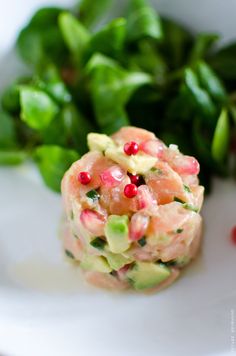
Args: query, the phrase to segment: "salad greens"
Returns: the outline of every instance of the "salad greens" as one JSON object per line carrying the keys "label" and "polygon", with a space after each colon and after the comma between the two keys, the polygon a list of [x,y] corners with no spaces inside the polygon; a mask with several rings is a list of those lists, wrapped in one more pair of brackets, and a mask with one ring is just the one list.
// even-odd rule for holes
{"label": "salad greens", "polygon": [[200,33],[196,36],[182,25],[160,15],[144,0],[129,0],[127,7],[123,12],[123,17],[113,18],[104,25],[97,25],[113,4],[112,0],[83,0],[72,9],[66,9],[49,7],[38,10],[27,25],[19,34],[16,45],[20,57],[31,69],[31,75],[17,80],[2,92],[0,112],[0,164],[7,165],[20,164],[28,158],[34,159],[46,184],[55,191],[60,191],[60,181],[65,171],[73,161],[86,152],[86,134],[91,131],[98,131],[110,134],[124,125],[135,125],[153,131],[168,144],[176,143],[183,152],[197,157],[201,165],[200,179],[208,188],[213,174],[225,176],[236,171],[236,158],[235,167],[231,167],[229,158],[236,155],[232,148],[236,138],[236,41],[221,49],[216,45],[220,35],[213,33]]}

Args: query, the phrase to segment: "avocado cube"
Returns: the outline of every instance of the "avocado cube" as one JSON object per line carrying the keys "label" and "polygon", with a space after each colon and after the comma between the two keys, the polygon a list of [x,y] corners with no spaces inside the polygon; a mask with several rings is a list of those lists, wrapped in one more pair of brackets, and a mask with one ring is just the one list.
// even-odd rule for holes
{"label": "avocado cube", "polygon": [[129,233],[128,224],[129,220],[128,216],[124,215],[122,216],[114,215],[110,215],[106,223],[105,228],[105,236],[106,236],[110,251],[114,253],[121,253],[125,251],[129,248],[130,244],[129,240],[128,239]]}
{"label": "avocado cube", "polygon": [[156,286],[165,280],[169,277],[171,273],[168,267],[167,267],[162,264],[146,262],[136,262],[133,268],[129,271],[128,270],[127,276],[133,286],[136,290],[141,290],[154,287]]}
{"label": "avocado cube", "polygon": [[80,264],[81,268],[87,270],[100,272],[105,273],[109,273],[113,270],[111,268],[104,257],[102,256],[95,256],[85,255]]}
{"label": "avocado cube", "polygon": [[117,271],[118,270],[127,264],[131,263],[133,260],[134,259],[124,257],[122,254],[115,254],[110,252],[106,252],[106,256],[108,263],[112,269]]}

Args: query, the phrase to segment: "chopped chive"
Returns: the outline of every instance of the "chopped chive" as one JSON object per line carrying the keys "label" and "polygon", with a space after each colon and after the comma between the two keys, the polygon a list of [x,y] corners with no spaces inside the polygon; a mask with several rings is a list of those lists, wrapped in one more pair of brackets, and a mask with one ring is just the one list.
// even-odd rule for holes
{"label": "chopped chive", "polygon": [[138,239],[138,243],[141,247],[145,246],[147,242],[146,243],[146,238],[144,235],[139,241]]}
{"label": "chopped chive", "polygon": [[73,235],[76,239],[80,239],[79,238],[74,232]]}
{"label": "chopped chive", "polygon": [[73,210],[71,210],[70,215],[71,220],[75,219],[74,218],[74,215]]}
{"label": "chopped chive", "polygon": [[175,260],[171,260],[164,263],[164,265],[168,267],[174,266],[178,265],[178,262]]}
{"label": "chopped chive", "polygon": [[183,186],[185,191],[189,193],[191,193],[191,191],[189,187],[189,186],[184,184]]}
{"label": "chopped chive", "polygon": [[154,172],[161,175],[162,173],[163,175],[163,171],[159,168],[153,167],[149,170],[152,172]]}
{"label": "chopped chive", "polygon": [[74,255],[68,250],[65,250],[65,252],[66,256],[72,259],[75,259]]}
{"label": "chopped chive", "polygon": [[176,234],[177,233],[179,234],[183,232],[183,229],[180,228],[176,230]]}
{"label": "chopped chive", "polygon": [[177,197],[174,197],[174,201],[177,202],[181,203],[182,204],[186,204],[185,201],[184,201],[181,199]]}
{"label": "chopped chive", "polygon": [[93,202],[97,201],[100,197],[99,193],[95,190],[93,189],[86,193],[86,195],[88,198],[93,200]]}
{"label": "chopped chive", "polygon": [[183,206],[185,209],[193,211],[197,213],[199,210],[198,208],[193,206],[193,205],[186,203],[184,204],[183,205]]}
{"label": "chopped chive", "polygon": [[102,238],[98,237],[96,238],[90,242],[90,245],[94,247],[95,248],[102,250],[103,250],[106,243]]}

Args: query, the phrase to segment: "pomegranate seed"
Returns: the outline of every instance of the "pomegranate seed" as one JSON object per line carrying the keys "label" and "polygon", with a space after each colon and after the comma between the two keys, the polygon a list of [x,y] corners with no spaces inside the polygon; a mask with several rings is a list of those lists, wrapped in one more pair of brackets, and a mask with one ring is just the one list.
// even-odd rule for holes
{"label": "pomegranate seed", "polygon": [[136,241],[140,239],[145,235],[149,222],[149,217],[138,213],[137,213],[132,216],[129,226],[129,237],[131,241]]}
{"label": "pomegranate seed", "polygon": [[88,231],[96,236],[102,236],[104,233],[104,228],[106,219],[103,215],[98,213],[98,212],[88,209],[86,209],[82,211],[80,215],[80,219],[83,225]]}
{"label": "pomegranate seed", "polygon": [[86,185],[90,183],[91,181],[91,177],[89,173],[90,172],[80,172],[78,176],[78,179],[81,184]]}
{"label": "pomegranate seed", "polygon": [[124,173],[122,169],[118,166],[113,166],[103,171],[100,175],[100,177],[104,185],[105,185],[108,187],[112,187],[117,185],[121,183],[121,182],[124,177]]}
{"label": "pomegranate seed", "polygon": [[160,158],[160,160],[163,156],[163,154],[165,147],[165,146],[160,140],[154,139],[153,140],[149,140],[145,141],[140,144],[140,150],[141,150],[147,154],[151,155],[151,156]]}
{"label": "pomegranate seed", "polygon": [[236,226],[234,226],[231,231],[231,239],[234,244],[236,244]]}
{"label": "pomegranate seed", "polygon": [[131,155],[135,155],[137,154],[139,150],[139,146],[136,142],[133,141],[125,143],[124,147],[124,151],[126,154],[130,156]]}
{"label": "pomegranate seed", "polygon": [[127,184],[124,189],[124,195],[128,198],[132,198],[137,195],[138,191],[138,189],[136,185],[131,183],[132,184]]}
{"label": "pomegranate seed", "polygon": [[140,176],[138,175],[134,175],[130,173],[128,173],[128,175],[130,179],[132,184],[134,184],[138,186],[140,182]]}
{"label": "pomegranate seed", "polygon": [[144,209],[152,208],[155,204],[154,198],[153,198],[150,190],[147,185],[141,185],[138,189],[138,193],[137,198],[138,208],[139,210]]}

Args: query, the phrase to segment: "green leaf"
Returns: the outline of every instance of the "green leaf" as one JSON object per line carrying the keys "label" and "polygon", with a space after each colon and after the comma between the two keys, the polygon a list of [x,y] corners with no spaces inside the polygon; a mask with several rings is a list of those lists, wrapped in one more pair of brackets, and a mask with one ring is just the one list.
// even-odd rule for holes
{"label": "green leaf", "polygon": [[204,59],[212,47],[219,39],[220,38],[218,34],[212,33],[200,33],[197,37],[194,44],[190,54],[190,63],[193,63],[201,59]]}
{"label": "green leaf", "polygon": [[230,127],[228,115],[226,109],[223,109],[221,113],[216,126],[212,143],[212,155],[215,160],[221,162],[224,160],[227,154],[229,146],[230,132]]}
{"label": "green leaf", "polygon": [[192,69],[188,68],[185,70],[185,74],[184,78],[186,86],[188,90],[195,105],[196,109],[200,113],[205,117],[208,118],[214,118],[214,117],[216,113],[216,109],[214,104],[211,98],[207,92],[207,91],[201,88],[198,80],[197,76]]}
{"label": "green leaf", "polygon": [[29,127],[40,130],[46,128],[55,117],[57,115],[59,108],[55,103],[47,94],[40,90],[36,89],[32,87],[22,87],[20,90],[21,115],[21,119],[26,122]]}
{"label": "green leaf", "polygon": [[193,37],[191,33],[186,29],[177,23],[169,19],[162,19],[163,29],[163,40],[161,44],[161,49],[165,56],[167,62],[171,68],[178,68],[185,64],[188,51],[193,42]]}
{"label": "green leaf", "polygon": [[8,112],[12,114],[18,113],[20,109],[19,90],[18,84],[16,84],[14,83],[5,89],[2,95],[1,102],[3,109]]}
{"label": "green leaf", "polygon": [[234,42],[229,45],[222,48],[216,52],[209,58],[209,62],[213,68],[221,78],[228,81],[232,81],[236,80],[236,59],[235,61],[236,55],[236,42]]}
{"label": "green leaf", "polygon": [[12,117],[7,113],[1,110],[0,111],[0,148],[11,148],[16,146],[17,144],[17,139],[16,135],[14,122]]}
{"label": "green leaf", "polygon": [[162,29],[161,20],[155,9],[147,5],[145,1],[141,0],[131,0],[129,15],[127,21],[127,39],[130,41],[136,41],[142,39],[140,38],[149,37],[158,40],[162,38]]}
{"label": "green leaf", "polygon": [[125,110],[125,106],[132,95],[138,88],[144,85],[152,83],[152,79],[148,74],[142,73],[128,72],[118,65],[118,63],[100,54],[95,54],[88,63],[86,71],[90,75],[92,99],[97,122],[102,131],[107,133],[111,133],[123,126],[130,124]]}
{"label": "green leaf", "polygon": [[79,6],[79,16],[80,20],[84,25],[89,27],[98,21],[102,14],[103,16],[105,12],[112,4],[114,0],[101,0],[97,1],[91,0],[81,0]]}
{"label": "green leaf", "polygon": [[40,89],[44,91],[60,104],[65,104],[71,101],[71,95],[67,88],[65,84],[62,80],[56,67],[52,64],[49,65],[43,69],[42,73],[40,73],[40,78],[36,78],[35,85]]}
{"label": "green leaf", "polygon": [[62,9],[58,8],[42,8],[36,12],[27,26],[23,28],[18,37],[17,42],[17,48],[20,55],[24,61],[37,67],[42,66],[43,63],[50,61],[54,63],[63,63],[68,52],[66,49],[63,39],[58,27],[57,20],[59,14],[61,13]]}
{"label": "green leaf", "polygon": [[227,94],[223,84],[220,79],[214,71],[203,61],[199,61],[196,66],[198,77],[199,75],[200,82],[204,88],[208,91],[212,98],[221,103],[225,103],[227,99]]}
{"label": "green leaf", "polygon": [[92,52],[99,52],[112,57],[116,57],[120,53],[123,48],[126,34],[126,20],[123,18],[118,18],[113,20],[99,31],[95,33],[91,39],[90,46]]}
{"label": "green leaf", "polygon": [[78,19],[68,12],[64,12],[59,15],[59,26],[65,42],[71,52],[74,56],[75,60],[80,63],[83,57],[83,55],[88,46],[91,37],[89,31],[85,28],[83,24],[80,23]]}
{"label": "green leaf", "polygon": [[164,60],[161,54],[157,51],[156,46],[147,39],[139,40],[138,47],[138,52],[132,53],[128,57],[128,64],[130,69],[133,70],[146,72],[152,74],[154,78],[156,84],[161,85],[165,83],[167,70],[168,69]]}
{"label": "green leaf", "polygon": [[42,139],[44,144],[51,144],[71,147],[78,151],[81,155],[82,154],[87,152],[87,134],[92,131],[96,130],[92,124],[78,111],[74,104],[67,104],[62,108],[60,112],[56,117],[49,125],[46,129],[42,130]]}
{"label": "green leaf", "polygon": [[61,181],[65,173],[69,168],[73,162],[80,158],[77,152],[73,150],[63,148],[58,146],[52,145],[44,145],[38,147],[35,151],[35,159],[41,174],[46,185],[50,188],[55,191],[60,192]]}
{"label": "green leaf", "polygon": [[21,151],[11,150],[0,150],[0,165],[18,165],[23,163],[27,156],[25,152]]}

